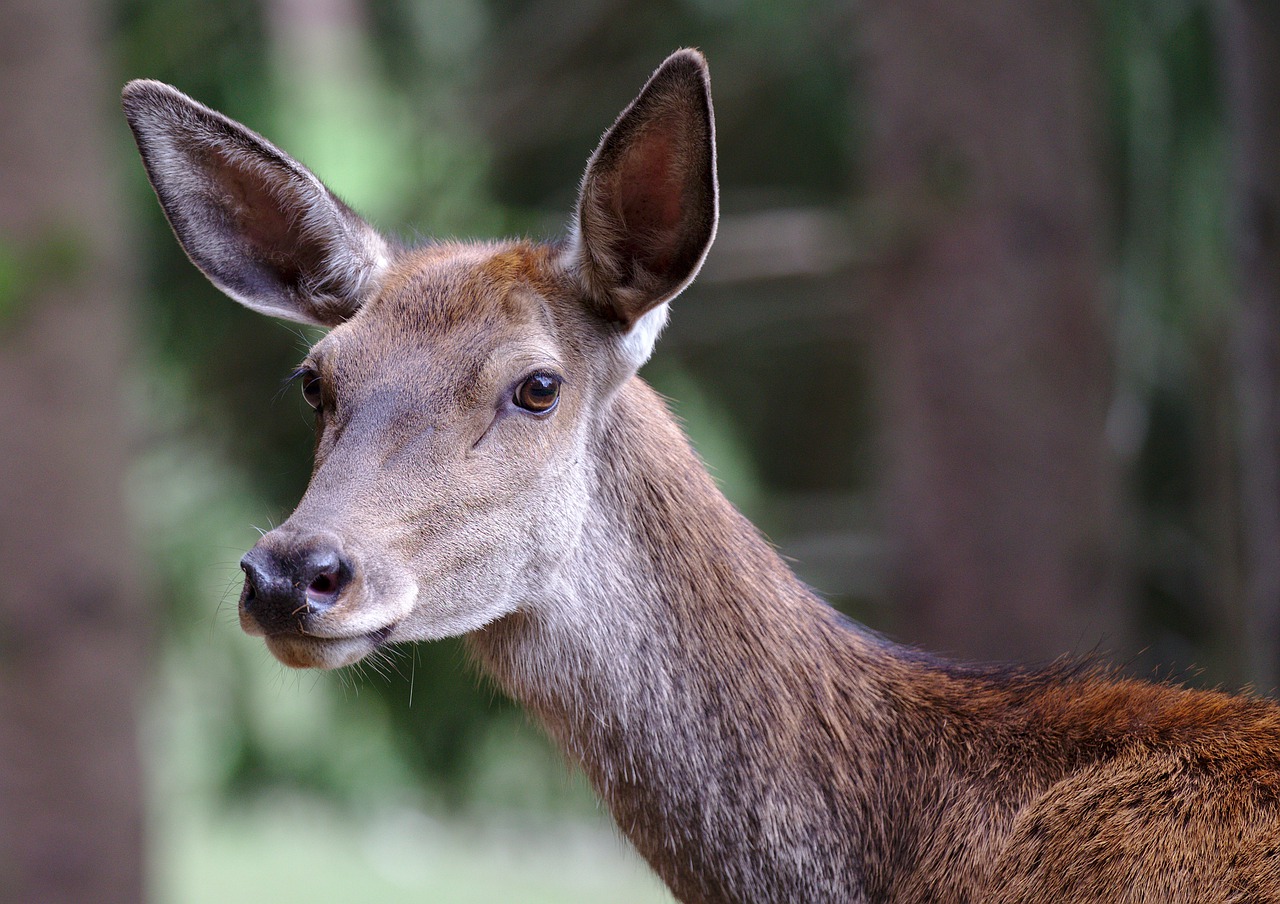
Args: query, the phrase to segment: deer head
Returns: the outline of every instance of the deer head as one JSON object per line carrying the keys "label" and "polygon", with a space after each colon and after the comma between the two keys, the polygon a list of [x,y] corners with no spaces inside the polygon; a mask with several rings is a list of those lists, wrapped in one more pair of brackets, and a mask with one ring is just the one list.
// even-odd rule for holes
{"label": "deer head", "polygon": [[540,591],[573,547],[590,504],[591,469],[610,466],[590,454],[600,414],[648,356],[667,317],[667,304],[694,278],[714,237],[717,213],[713,120],[706,63],[698,52],[684,49],[665,61],[604,137],[588,163],[569,237],[557,243],[430,244],[408,249],[386,238],[335,197],[308,169],[250,130],[157,81],[133,81],[125,88],[123,104],[153,186],[184,251],[215,285],[245,306],[276,317],[333,328],[309,351],[295,375],[316,416],[315,466],[307,492],[289,519],[263,537],[241,562],[246,575],[239,611],[242,626],[289,666],[330,668],[352,663],[383,644],[463,634],[541,601]]}

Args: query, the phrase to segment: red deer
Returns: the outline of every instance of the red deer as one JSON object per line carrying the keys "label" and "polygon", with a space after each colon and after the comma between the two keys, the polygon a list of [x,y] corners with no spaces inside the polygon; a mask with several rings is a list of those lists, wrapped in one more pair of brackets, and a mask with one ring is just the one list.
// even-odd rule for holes
{"label": "red deer", "polygon": [[572,225],[563,241],[402,246],[378,234],[306,169],[257,134],[156,81],[133,81],[124,90],[124,107],[163,210],[191,260],[231,298],[265,314],[333,328],[308,352],[296,376],[318,420],[314,475],[296,511],[245,555],[240,623],[288,667],[339,668],[389,644],[464,635],[480,666],[529,709],[585,772],[624,833],[682,902],[1280,902],[1280,710],[1267,700],[1126,680],[1092,665],[1059,665],[1043,670],[953,664],[893,643],[842,617],[803,587],[761,535],[722,497],[658,396],[637,376],[668,316],[668,304],[697,274],[716,231],[718,194],[708,70],[701,54],[685,49],[668,58],[604,136],[586,168]]}

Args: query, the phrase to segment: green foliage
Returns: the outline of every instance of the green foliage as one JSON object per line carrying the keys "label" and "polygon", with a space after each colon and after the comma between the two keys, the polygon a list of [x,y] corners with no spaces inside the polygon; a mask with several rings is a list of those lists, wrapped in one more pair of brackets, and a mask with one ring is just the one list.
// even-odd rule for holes
{"label": "green foliage", "polygon": [[1232,580],[1210,511],[1216,504],[1209,469],[1225,467],[1218,425],[1231,396],[1230,377],[1223,355],[1232,316],[1232,288],[1227,231],[1226,128],[1219,83],[1212,4],[1198,0],[1162,3],[1131,2],[1104,4],[1112,138],[1116,156],[1117,246],[1116,349],[1119,383],[1112,435],[1128,466],[1134,510],[1136,606],[1152,644],[1145,660],[1214,662],[1223,670],[1231,667],[1224,615],[1224,585]]}
{"label": "green foliage", "polygon": [[0,335],[13,327],[26,307],[41,289],[73,282],[83,277],[88,267],[89,243],[77,227],[68,224],[43,230],[34,236],[0,238]]}
{"label": "green foliage", "polygon": [[611,904],[657,904],[673,900],[597,814],[595,820],[549,821],[538,817],[499,821],[485,817],[441,820],[403,803],[358,813],[340,812],[310,797],[273,795],[246,806],[216,811],[170,808],[160,819],[160,867],[153,889],[153,899],[171,904],[219,904],[226,901],[268,901],[331,904],[372,901],[388,904],[433,901],[455,904],[561,904],[578,901],[607,901]]}

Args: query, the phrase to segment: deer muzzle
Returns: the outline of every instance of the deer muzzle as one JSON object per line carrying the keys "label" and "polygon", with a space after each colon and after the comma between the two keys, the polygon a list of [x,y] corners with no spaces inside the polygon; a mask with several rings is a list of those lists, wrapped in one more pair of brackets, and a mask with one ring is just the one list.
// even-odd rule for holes
{"label": "deer muzzle", "polygon": [[326,533],[284,540],[273,533],[265,536],[240,562],[246,579],[240,602],[241,616],[247,630],[256,627],[255,633],[270,635],[294,633],[309,634],[340,599],[355,574],[355,566],[344,553],[337,538]]}

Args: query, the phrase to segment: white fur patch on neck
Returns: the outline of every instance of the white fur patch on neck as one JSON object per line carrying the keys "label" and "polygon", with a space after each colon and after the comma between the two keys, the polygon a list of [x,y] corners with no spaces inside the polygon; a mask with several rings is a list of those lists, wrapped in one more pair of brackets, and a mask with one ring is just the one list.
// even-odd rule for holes
{"label": "white fur patch on neck", "polygon": [[668,321],[669,313],[669,302],[664,302],[643,315],[622,338],[618,347],[620,355],[633,369],[637,369],[647,361],[652,353],[658,337]]}

